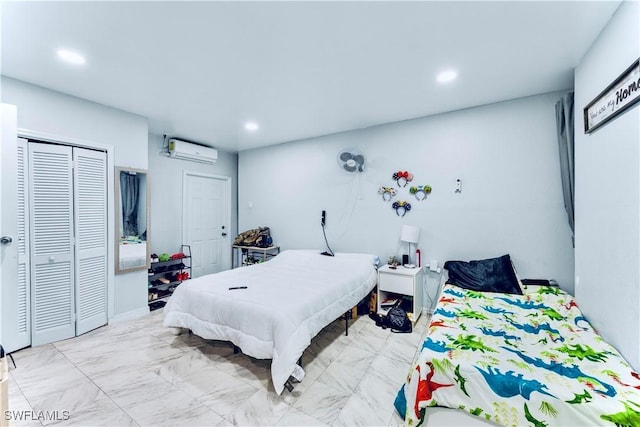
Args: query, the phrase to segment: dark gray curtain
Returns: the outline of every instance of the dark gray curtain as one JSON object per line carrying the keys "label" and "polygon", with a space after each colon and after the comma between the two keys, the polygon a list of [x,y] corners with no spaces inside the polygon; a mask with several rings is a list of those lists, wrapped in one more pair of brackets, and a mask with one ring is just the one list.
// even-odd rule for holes
{"label": "dark gray curtain", "polygon": [[559,151],[561,176],[565,208],[572,233],[572,242],[574,242],[574,190],[575,186],[574,157],[574,93],[571,92],[564,95],[555,105],[556,113],[556,122],[558,143]]}
{"label": "dark gray curtain", "polygon": [[120,187],[122,203],[123,233],[124,236],[138,236],[138,225],[137,221],[138,213],[139,185],[139,180],[137,174],[130,174],[126,172],[121,172],[120,177]]}

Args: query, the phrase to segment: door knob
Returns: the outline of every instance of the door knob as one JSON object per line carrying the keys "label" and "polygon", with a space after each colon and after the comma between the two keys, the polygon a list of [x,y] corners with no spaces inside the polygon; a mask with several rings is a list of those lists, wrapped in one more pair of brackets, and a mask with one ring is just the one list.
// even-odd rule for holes
{"label": "door knob", "polygon": [[0,244],[8,246],[11,245],[12,241],[13,241],[11,237],[9,236],[3,236],[1,237],[0,238]]}
{"label": "door knob", "polygon": [[228,233],[224,232],[220,234],[224,237],[228,235],[226,234]]}

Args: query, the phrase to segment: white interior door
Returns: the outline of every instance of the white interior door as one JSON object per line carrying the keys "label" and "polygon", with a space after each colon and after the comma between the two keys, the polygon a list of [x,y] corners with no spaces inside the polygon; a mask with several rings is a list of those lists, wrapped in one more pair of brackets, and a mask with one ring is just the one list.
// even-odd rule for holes
{"label": "white interior door", "polygon": [[32,345],[38,345],[75,336],[73,225],[73,206],[72,147],[30,142],[29,147],[30,193],[31,262],[31,279]]}
{"label": "white interior door", "polygon": [[230,249],[229,245],[230,199],[229,189],[230,178],[199,174],[185,171],[183,179],[183,241],[192,247],[192,276],[196,277],[221,271],[229,268],[230,259],[229,254]]}
{"label": "white interior door", "polygon": [[7,352],[11,352],[23,347],[20,343],[19,330],[18,285],[18,246],[16,242],[18,233],[17,206],[17,111],[14,105],[1,104],[1,127],[2,137],[0,141],[0,324],[0,341]]}
{"label": "white interior door", "polygon": [[75,239],[75,280],[76,284],[75,303],[77,320],[75,333],[79,335],[103,325],[107,324],[107,215],[106,188],[107,182],[106,153],[97,151],[73,147],[74,165]]}

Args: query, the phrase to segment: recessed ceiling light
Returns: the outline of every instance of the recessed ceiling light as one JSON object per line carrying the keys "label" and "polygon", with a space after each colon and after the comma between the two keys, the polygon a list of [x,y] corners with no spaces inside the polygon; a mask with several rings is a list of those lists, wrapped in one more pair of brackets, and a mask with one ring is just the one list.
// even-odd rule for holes
{"label": "recessed ceiling light", "polygon": [[85,58],[81,55],[75,52],[69,50],[63,49],[58,49],[57,52],[58,57],[66,62],[76,65],[81,65],[85,64]]}
{"label": "recessed ceiling light", "polygon": [[248,131],[253,132],[257,131],[259,127],[257,123],[253,122],[248,122],[246,123],[245,124],[245,129]]}
{"label": "recessed ceiling light", "polygon": [[449,70],[441,72],[437,75],[436,79],[438,83],[447,83],[452,81],[456,79],[457,77],[457,72],[454,70]]}

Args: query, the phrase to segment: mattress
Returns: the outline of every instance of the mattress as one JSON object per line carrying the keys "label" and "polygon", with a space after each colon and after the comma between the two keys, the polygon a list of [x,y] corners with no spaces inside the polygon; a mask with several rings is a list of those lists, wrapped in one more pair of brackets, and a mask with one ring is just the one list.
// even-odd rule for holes
{"label": "mattress", "polygon": [[335,257],[321,256],[320,251],[302,250],[286,250],[267,262],[225,271],[189,280],[180,285],[169,300],[164,310],[165,315],[164,326],[187,328],[203,338],[207,339],[231,341],[247,355],[261,359],[272,359],[271,370],[272,379],[276,392],[280,395],[286,382],[294,371],[301,372],[297,362],[313,337],[323,328],[362,300],[376,285],[376,256],[367,254],[337,253]]}
{"label": "mattress", "polygon": [[430,408],[438,406],[462,410],[481,419],[505,426],[558,426],[591,425],[640,426],[640,377],[615,349],[599,336],[582,314],[573,297],[558,288],[543,286],[530,287],[523,295],[477,292],[446,284],[443,289],[430,324],[429,332],[395,401],[399,413],[404,416],[406,425],[416,425],[429,416]]}

